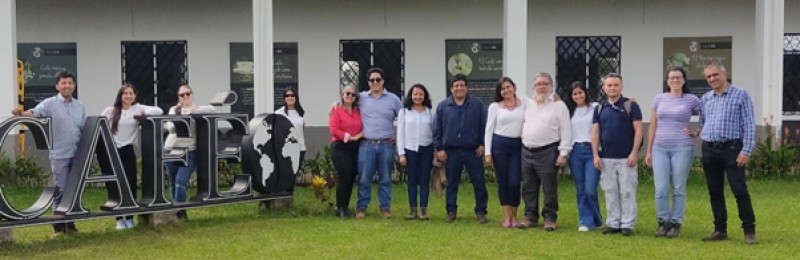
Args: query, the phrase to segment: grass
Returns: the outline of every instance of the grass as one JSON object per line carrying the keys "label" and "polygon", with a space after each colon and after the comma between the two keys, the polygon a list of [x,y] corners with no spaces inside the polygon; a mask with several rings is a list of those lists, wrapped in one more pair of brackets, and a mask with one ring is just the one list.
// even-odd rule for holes
{"label": "grass", "polygon": [[[490,223],[483,225],[476,224],[472,211],[473,201],[471,185],[462,183],[459,196],[460,212],[458,221],[451,224],[444,223],[444,197],[430,196],[430,221],[406,221],[401,218],[408,209],[405,185],[394,185],[393,220],[378,219],[375,196],[365,220],[343,220],[336,218],[326,204],[314,201],[310,188],[297,188],[293,208],[260,214],[257,203],[248,203],[189,211],[190,220],[176,225],[154,228],[138,226],[131,230],[115,231],[113,219],[91,220],[77,222],[82,234],[49,239],[50,229],[47,225],[14,229],[15,242],[0,245],[0,258],[133,258],[156,259],[189,258],[287,258],[452,259],[487,258],[498,259],[545,257],[550,258],[637,258],[709,259],[750,258],[786,259],[799,257],[800,253],[796,243],[800,237],[800,199],[797,180],[760,180],[748,182],[756,213],[759,244],[750,247],[744,244],[734,200],[728,191],[729,227],[729,241],[705,243],[699,239],[712,231],[712,217],[704,182],[697,176],[692,176],[689,183],[686,216],[681,236],[673,239],[654,238],[655,222],[652,181],[640,180],[638,196],[638,222],[633,236],[603,235],[599,232],[577,233],[574,187],[569,179],[561,181],[559,188],[559,228],[554,232],[545,232],[541,229],[505,230],[500,227],[500,215],[495,186],[490,183]],[[6,189],[6,196],[18,201],[33,201],[39,191],[28,189]],[[85,199],[85,205],[97,208],[105,198],[104,190],[92,189]]]}

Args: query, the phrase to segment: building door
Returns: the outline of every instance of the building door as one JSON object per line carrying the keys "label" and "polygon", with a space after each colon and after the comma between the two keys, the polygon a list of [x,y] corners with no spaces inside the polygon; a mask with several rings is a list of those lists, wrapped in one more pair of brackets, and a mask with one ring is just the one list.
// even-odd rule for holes
{"label": "building door", "polygon": [[384,87],[402,99],[404,88],[404,39],[386,39],[382,40],[340,40],[340,87],[347,85],[356,85],[360,91],[365,91],[369,89],[366,72],[373,67],[378,67],[384,70],[385,74],[385,78]]}
{"label": "building door", "polygon": [[573,82],[578,81],[582,82],[588,91],[587,96],[587,101],[593,102],[603,100],[603,95],[601,89],[603,77],[612,72],[620,73],[621,69],[620,59],[621,57],[621,36],[591,36],[589,37],[556,37],[556,76],[557,92],[562,98],[567,98],[571,95],[569,86]]}
{"label": "building door", "polygon": [[180,85],[188,84],[187,45],[186,41],[123,41],[121,46],[122,52],[122,83],[129,83],[134,85],[138,92],[138,101],[147,105],[157,105],[166,111],[177,102],[177,90]]}

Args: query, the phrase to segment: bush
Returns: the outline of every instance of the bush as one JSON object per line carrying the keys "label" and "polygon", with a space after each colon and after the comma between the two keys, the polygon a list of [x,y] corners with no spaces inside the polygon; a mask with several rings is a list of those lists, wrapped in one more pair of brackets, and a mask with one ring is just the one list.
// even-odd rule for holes
{"label": "bush", "polygon": [[776,142],[772,124],[765,117],[765,121],[767,136],[763,140],[757,143],[751,155],[747,168],[747,174],[751,177],[757,178],[768,177],[785,177],[797,175],[797,162],[799,154],[796,148],[788,145],[781,145],[781,142]]}
{"label": "bush", "polygon": [[49,177],[41,166],[33,158],[21,156],[17,158],[16,163],[12,164],[9,158],[2,153],[0,153],[0,184],[7,186],[32,187],[40,187],[45,185]]}

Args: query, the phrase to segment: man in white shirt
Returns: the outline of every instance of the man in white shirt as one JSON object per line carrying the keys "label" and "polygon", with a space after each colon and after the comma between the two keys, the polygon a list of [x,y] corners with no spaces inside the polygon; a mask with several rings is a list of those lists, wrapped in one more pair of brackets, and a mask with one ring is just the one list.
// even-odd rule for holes
{"label": "man in white shirt", "polygon": [[564,102],[553,98],[553,82],[550,74],[542,72],[534,76],[534,91],[533,100],[528,100],[521,138],[524,148],[522,152],[522,169],[521,173],[522,185],[522,196],[525,203],[525,220],[520,224],[521,228],[538,226],[539,209],[539,191],[541,185],[544,195],[544,200],[541,215],[544,219],[544,229],[549,232],[556,229],[558,204],[557,195],[557,168],[565,165],[567,161],[567,156],[571,149],[571,129],[569,111]]}

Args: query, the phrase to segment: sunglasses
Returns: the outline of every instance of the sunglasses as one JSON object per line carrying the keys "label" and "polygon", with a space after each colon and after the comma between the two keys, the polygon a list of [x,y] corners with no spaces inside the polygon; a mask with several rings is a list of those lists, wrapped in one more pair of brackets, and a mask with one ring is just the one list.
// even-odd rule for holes
{"label": "sunglasses", "polygon": [[292,97],[296,97],[296,95],[292,94],[285,94],[284,96],[285,98]]}
{"label": "sunglasses", "polygon": [[372,83],[381,82],[382,80],[382,78],[375,78],[367,80]]}
{"label": "sunglasses", "polygon": [[352,97],[356,97],[356,94],[352,92],[345,92],[344,95],[347,96]]}
{"label": "sunglasses", "polygon": [[179,93],[178,96],[181,97],[187,97],[191,95],[193,93],[188,92],[186,93]]}

